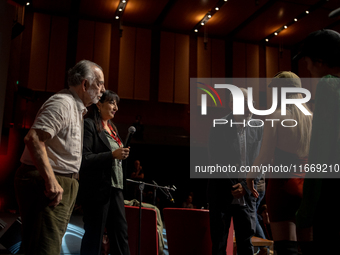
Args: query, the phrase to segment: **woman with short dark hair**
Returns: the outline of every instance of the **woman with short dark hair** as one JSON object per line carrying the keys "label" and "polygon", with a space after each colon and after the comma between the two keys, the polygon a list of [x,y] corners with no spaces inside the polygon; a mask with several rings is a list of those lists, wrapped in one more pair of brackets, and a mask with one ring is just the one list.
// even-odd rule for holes
{"label": "woman with short dark hair", "polygon": [[83,218],[85,233],[82,241],[81,250],[82,255],[88,254],[91,255],[101,254],[101,247],[105,226],[109,238],[111,254],[126,255],[130,254],[128,245],[127,224],[125,216],[124,199],[123,194],[124,178],[125,178],[121,162],[129,156],[129,148],[125,148],[112,121],[118,109],[119,95],[107,89],[98,103],[93,108],[90,117],[85,119],[84,126],[84,135],[83,156],[79,181],[80,185],[79,192],[79,200],[82,206],[84,214]]}

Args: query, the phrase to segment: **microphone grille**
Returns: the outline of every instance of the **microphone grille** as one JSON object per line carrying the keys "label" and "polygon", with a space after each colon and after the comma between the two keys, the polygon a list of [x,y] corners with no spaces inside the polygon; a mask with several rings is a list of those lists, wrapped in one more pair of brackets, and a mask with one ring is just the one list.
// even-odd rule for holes
{"label": "microphone grille", "polygon": [[130,126],[128,129],[128,132],[131,133],[135,133],[136,132],[136,128],[134,126]]}

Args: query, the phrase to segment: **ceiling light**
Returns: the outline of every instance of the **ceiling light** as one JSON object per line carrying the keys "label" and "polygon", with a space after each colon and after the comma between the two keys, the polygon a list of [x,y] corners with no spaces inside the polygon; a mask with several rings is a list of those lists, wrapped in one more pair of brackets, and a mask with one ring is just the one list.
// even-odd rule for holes
{"label": "ceiling light", "polygon": [[287,26],[285,24],[284,28],[287,29]]}
{"label": "ceiling light", "polygon": [[30,2],[27,2],[26,4],[27,6],[30,5]]}
{"label": "ceiling light", "polygon": [[122,8],[119,8],[120,13],[122,10]]}
{"label": "ceiling light", "polygon": [[122,0],[122,3],[126,3],[126,0]]}
{"label": "ceiling light", "polygon": [[204,22],[202,22],[201,25],[204,26]]}
{"label": "ceiling light", "polygon": [[209,15],[208,14],[208,18],[211,18],[213,16]]}
{"label": "ceiling light", "polygon": [[119,19],[119,16],[114,17],[117,19]]}
{"label": "ceiling light", "polygon": [[295,22],[299,20],[297,19],[296,17],[294,20]]}
{"label": "ceiling light", "polygon": [[309,14],[309,11],[306,11],[306,14]]}
{"label": "ceiling light", "polygon": [[273,34],[276,36],[279,34],[276,32]]}
{"label": "ceiling light", "polygon": [[267,42],[270,40],[268,38],[264,40]]}
{"label": "ceiling light", "polygon": [[198,31],[198,29],[196,29],[193,31],[197,33]]}
{"label": "ceiling light", "polygon": [[219,9],[219,7],[216,7],[215,10],[218,11]]}

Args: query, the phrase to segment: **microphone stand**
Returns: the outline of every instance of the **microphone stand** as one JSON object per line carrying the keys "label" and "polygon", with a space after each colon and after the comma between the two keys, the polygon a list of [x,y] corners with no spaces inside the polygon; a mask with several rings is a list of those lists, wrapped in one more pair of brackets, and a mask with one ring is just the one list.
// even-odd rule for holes
{"label": "microphone stand", "polygon": [[153,181],[156,184],[151,184],[140,181],[130,180],[132,179],[126,179],[126,181],[134,183],[139,184],[140,197],[139,206],[139,227],[138,246],[138,255],[140,255],[141,249],[141,227],[142,213],[142,209],[143,191],[145,186],[151,186],[155,188],[155,190],[158,188],[165,194],[170,201],[174,203],[174,200],[171,195],[169,190],[171,190],[175,191],[177,187],[173,186],[174,187],[166,186],[160,186],[156,183]]}

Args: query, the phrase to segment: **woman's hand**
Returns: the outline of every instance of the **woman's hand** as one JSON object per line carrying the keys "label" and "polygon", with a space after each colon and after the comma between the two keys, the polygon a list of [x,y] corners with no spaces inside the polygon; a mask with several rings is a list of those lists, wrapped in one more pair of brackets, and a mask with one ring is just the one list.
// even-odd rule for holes
{"label": "woman's hand", "polygon": [[246,179],[247,183],[247,186],[248,188],[252,193],[255,198],[258,198],[259,197],[259,193],[257,191],[254,186],[254,179],[248,178]]}
{"label": "woman's hand", "polygon": [[121,147],[117,149],[112,152],[112,154],[113,158],[122,160],[126,159],[129,155],[130,147],[127,148]]}

